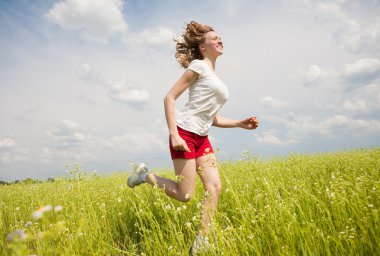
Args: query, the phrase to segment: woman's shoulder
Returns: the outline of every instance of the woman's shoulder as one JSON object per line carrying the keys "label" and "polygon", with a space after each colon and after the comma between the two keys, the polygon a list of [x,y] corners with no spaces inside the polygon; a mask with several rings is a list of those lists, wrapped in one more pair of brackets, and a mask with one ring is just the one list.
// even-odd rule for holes
{"label": "woman's shoulder", "polygon": [[204,61],[203,61],[199,59],[195,59],[193,60],[189,63],[189,67],[191,65],[203,65]]}
{"label": "woman's shoulder", "polygon": [[201,70],[205,70],[207,68],[207,64],[203,61],[199,59],[195,59],[191,61],[188,67],[188,69],[191,69],[196,71]]}

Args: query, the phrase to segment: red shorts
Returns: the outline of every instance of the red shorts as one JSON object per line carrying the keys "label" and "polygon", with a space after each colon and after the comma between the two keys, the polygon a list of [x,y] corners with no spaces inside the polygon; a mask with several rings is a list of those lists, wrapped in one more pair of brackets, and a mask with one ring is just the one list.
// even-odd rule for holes
{"label": "red shorts", "polygon": [[171,143],[170,138],[169,141],[170,147],[170,151],[172,159],[178,158],[193,159],[209,154],[214,153],[213,149],[207,135],[205,136],[201,136],[192,132],[190,132],[179,127],[177,127],[180,137],[185,140],[185,141],[191,152],[179,151],[174,150]]}

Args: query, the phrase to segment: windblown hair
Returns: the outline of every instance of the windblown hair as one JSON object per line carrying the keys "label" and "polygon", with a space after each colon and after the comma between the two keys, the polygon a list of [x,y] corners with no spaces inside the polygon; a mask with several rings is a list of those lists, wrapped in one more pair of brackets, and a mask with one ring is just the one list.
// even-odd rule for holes
{"label": "windblown hair", "polygon": [[180,65],[184,68],[188,67],[191,61],[195,59],[203,59],[202,55],[199,48],[199,44],[204,42],[205,38],[204,36],[207,32],[214,31],[212,27],[198,23],[194,21],[190,21],[186,26],[186,30],[180,38],[174,39],[176,43],[176,52],[175,56]]}

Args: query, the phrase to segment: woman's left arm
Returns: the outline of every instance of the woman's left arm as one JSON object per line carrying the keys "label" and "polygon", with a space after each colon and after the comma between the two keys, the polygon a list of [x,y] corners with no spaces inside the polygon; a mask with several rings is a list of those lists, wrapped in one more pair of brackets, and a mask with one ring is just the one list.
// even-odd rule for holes
{"label": "woman's left arm", "polygon": [[257,117],[251,117],[241,120],[233,120],[223,117],[219,115],[216,115],[213,120],[213,126],[223,128],[233,128],[237,127],[246,129],[250,130],[255,129],[259,126],[259,121]]}

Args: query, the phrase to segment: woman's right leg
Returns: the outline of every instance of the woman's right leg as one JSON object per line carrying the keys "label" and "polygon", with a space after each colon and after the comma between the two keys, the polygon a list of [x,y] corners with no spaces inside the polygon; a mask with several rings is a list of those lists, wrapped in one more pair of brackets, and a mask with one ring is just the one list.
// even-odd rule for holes
{"label": "woman's right leg", "polygon": [[153,174],[149,174],[145,181],[153,186],[157,184],[161,188],[162,188],[167,195],[179,201],[183,202],[187,202],[193,197],[195,188],[196,178],[196,163],[195,159],[187,159],[177,158],[173,159],[173,163],[175,171],[177,178],[177,182]]}

